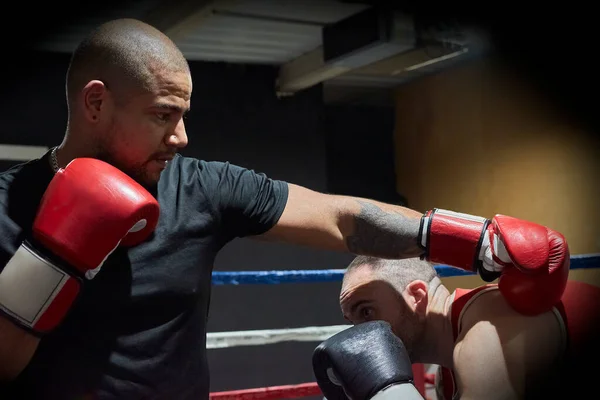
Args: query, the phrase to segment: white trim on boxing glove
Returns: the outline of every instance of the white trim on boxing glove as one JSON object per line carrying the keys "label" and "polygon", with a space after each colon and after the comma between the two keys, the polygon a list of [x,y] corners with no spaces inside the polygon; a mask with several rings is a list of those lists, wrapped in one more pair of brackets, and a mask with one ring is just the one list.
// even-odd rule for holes
{"label": "white trim on boxing glove", "polygon": [[[65,297],[59,298],[61,291],[69,299],[74,296],[66,291],[72,292],[75,284],[79,291],[79,283],[77,278],[43,258],[24,242],[18,249],[0,273],[0,310],[15,320],[21,325],[37,333],[50,329],[60,322],[66,311],[65,307],[70,307],[72,300],[67,300],[67,304],[57,304],[65,301]],[[50,321],[41,321],[44,316],[50,317]],[[57,320],[53,320],[55,315]]]}
{"label": "white trim on boxing glove", "polygon": [[490,234],[485,234],[482,242],[479,254],[479,260],[482,262],[483,268],[491,272],[499,272],[503,270],[505,266],[510,265],[512,261],[502,241],[496,233],[492,234],[493,240],[490,241]]}
{"label": "white trim on boxing glove", "polygon": [[371,398],[371,400],[398,400],[402,399],[411,400],[423,400],[424,398],[421,394],[412,383],[406,382],[404,383],[400,383],[389,386],[380,391]]}

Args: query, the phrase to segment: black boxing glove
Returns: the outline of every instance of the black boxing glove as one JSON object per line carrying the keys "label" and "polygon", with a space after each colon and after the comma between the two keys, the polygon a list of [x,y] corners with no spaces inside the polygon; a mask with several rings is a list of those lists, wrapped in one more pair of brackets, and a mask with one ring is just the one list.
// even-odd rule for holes
{"label": "black boxing glove", "polygon": [[317,383],[327,400],[338,400],[401,399],[424,399],[413,385],[412,364],[402,341],[393,333],[390,324],[384,321],[370,321],[349,328],[332,336],[317,346],[313,353],[313,368]]}

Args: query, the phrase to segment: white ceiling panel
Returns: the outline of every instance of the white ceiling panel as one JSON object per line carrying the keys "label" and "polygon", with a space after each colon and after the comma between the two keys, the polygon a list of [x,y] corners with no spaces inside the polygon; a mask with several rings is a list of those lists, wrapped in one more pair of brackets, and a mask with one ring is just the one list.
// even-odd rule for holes
{"label": "white ceiling panel", "polygon": [[260,16],[283,20],[311,22],[322,25],[336,22],[352,15],[369,7],[363,4],[349,3],[345,3],[335,0],[241,0],[216,7],[217,12],[227,12],[252,16]]}
{"label": "white ceiling panel", "polygon": [[296,57],[319,46],[321,42],[321,30],[319,26],[241,18],[236,16],[222,15],[217,14],[209,17],[196,29],[177,41],[178,45],[190,60],[209,60],[221,58],[223,60],[245,62],[250,61],[268,64],[280,64]]}
{"label": "white ceiling panel", "polygon": [[[182,36],[175,39],[188,60],[219,61],[238,63],[256,63],[278,65],[289,61],[320,46],[322,41],[321,34],[322,27],[326,24],[336,22],[369,7],[363,4],[346,3],[336,0],[238,0],[209,3],[210,13]],[[125,17],[143,19],[150,11],[164,3],[164,0],[136,0],[123,2],[122,6],[93,11],[87,16],[61,28],[57,33],[46,36],[44,41],[38,44],[37,49],[60,52],[72,52],[85,35],[98,25],[112,19]],[[177,7],[177,2],[173,2],[173,7]]]}

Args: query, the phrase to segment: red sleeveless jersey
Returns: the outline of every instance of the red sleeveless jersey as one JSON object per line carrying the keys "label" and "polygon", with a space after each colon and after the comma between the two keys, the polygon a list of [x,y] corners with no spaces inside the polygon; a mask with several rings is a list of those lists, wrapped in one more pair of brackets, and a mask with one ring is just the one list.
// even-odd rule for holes
{"label": "red sleeveless jersey", "polygon": [[[554,311],[558,313],[557,317],[561,319],[566,331],[567,339],[566,347],[567,351],[566,358],[577,364],[590,355],[589,345],[600,340],[600,287],[577,281],[569,281],[560,303],[555,306]],[[461,329],[461,319],[462,313],[472,300],[473,302],[478,294],[497,289],[497,284],[488,284],[472,289],[456,289],[451,308],[451,320],[454,338],[456,342]],[[458,393],[452,372],[449,368],[441,367],[438,373],[438,384],[441,384],[441,392],[446,400],[455,399]]]}

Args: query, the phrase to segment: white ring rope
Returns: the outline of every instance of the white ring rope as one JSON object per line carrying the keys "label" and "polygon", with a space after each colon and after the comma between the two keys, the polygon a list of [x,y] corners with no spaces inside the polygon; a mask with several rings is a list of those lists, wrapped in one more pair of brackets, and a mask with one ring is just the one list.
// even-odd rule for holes
{"label": "white ring rope", "polygon": [[312,341],[323,341],[337,333],[350,327],[352,325],[336,325],[332,326],[317,326],[298,328],[275,329],[221,332],[207,333],[207,349],[230,348],[228,347],[242,346],[261,345],[289,341],[311,342]]}

